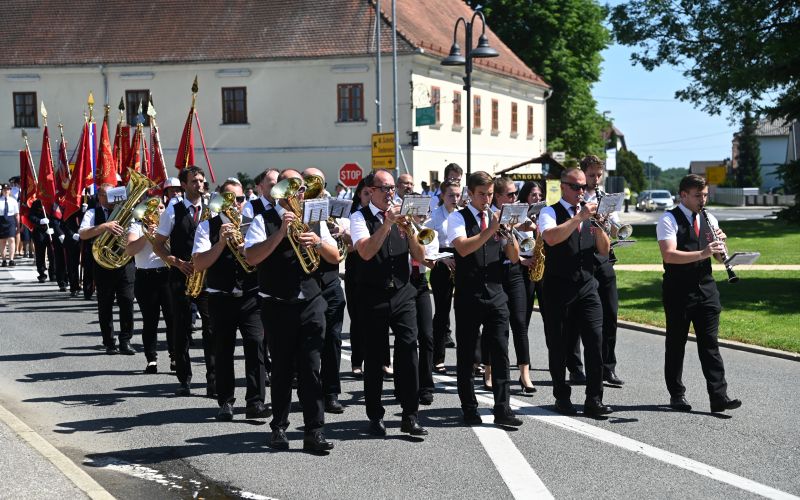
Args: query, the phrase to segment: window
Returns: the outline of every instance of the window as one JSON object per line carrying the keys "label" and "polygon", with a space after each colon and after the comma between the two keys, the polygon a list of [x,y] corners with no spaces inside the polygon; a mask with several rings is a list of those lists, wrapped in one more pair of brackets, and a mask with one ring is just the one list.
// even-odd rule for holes
{"label": "window", "polygon": [[473,130],[477,129],[480,130],[481,128],[481,97],[477,95],[473,97]]}
{"label": "window", "polygon": [[453,96],[453,126],[461,126],[461,91],[454,91]]}
{"label": "window", "polygon": [[499,104],[497,99],[492,99],[491,102],[492,129],[493,134],[499,132]]}
{"label": "window", "polygon": [[527,108],[527,139],[533,139],[533,107],[529,105]]}
{"label": "window", "polygon": [[222,88],[222,124],[247,124],[247,114],[246,87],[230,87],[228,88]]}
{"label": "window", "polygon": [[431,104],[434,108],[435,120],[435,124],[441,124],[440,117],[440,88],[432,85],[431,90]]}
{"label": "window", "polygon": [[512,137],[516,137],[518,132],[517,125],[517,103],[512,101],[511,106],[511,133]]}
{"label": "window", "polygon": [[38,128],[38,116],[36,108],[37,98],[35,92],[13,92],[14,119],[14,128],[21,128],[25,127],[29,128]]}
{"label": "window", "polygon": [[139,104],[141,101],[142,107],[142,114],[144,119],[143,126],[149,126],[150,122],[150,118],[147,114],[149,103],[150,90],[126,90],[126,112],[128,124],[135,126],[138,113]]}
{"label": "window", "polygon": [[364,117],[363,96],[363,84],[338,84],[337,89],[337,93],[338,97],[337,102],[338,109],[337,116],[337,121],[342,122],[354,122],[365,121]]}

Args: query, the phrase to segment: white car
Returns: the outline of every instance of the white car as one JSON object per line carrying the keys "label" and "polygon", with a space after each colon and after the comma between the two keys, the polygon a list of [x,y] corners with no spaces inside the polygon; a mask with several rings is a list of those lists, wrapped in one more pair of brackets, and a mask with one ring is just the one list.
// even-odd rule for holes
{"label": "white car", "polygon": [[661,211],[671,210],[674,206],[673,198],[670,192],[666,190],[654,190],[647,192],[647,200],[641,200],[644,202],[641,208],[646,211],[663,210]]}

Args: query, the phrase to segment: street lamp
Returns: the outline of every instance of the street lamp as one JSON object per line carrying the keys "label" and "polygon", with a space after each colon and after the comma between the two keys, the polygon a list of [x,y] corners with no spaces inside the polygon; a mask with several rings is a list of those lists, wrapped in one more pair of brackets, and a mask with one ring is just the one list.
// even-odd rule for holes
{"label": "street lamp", "polygon": [[651,161],[653,156],[651,154],[648,158],[648,171],[649,185],[649,189],[652,190],[652,161]]}
{"label": "street lamp", "polygon": [[[454,25],[453,43],[451,47],[449,56],[441,61],[441,65],[448,66],[465,66],[464,88],[467,100],[466,115],[467,140],[466,147],[466,172],[468,177],[471,172],[471,135],[472,117],[471,76],[473,65],[473,58],[487,58],[499,56],[497,51],[489,46],[489,41],[485,34],[486,28],[485,18],[481,10],[474,13],[469,22],[463,17],[459,17]],[[480,19],[482,25],[481,34],[476,48],[472,48],[473,27],[476,17]],[[462,55],[460,46],[457,41],[458,26],[463,22],[465,29],[465,38],[466,54]]]}

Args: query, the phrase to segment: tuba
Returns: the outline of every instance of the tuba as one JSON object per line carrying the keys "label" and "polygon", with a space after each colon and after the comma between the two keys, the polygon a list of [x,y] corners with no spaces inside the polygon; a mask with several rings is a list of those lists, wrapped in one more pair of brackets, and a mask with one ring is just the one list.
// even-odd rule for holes
{"label": "tuba", "polygon": [[[127,243],[127,238],[125,234],[118,236],[108,232],[104,232],[93,241],[92,248],[92,254],[96,262],[105,269],[113,270],[122,267],[130,261],[131,257],[125,254],[125,250]],[[147,191],[156,185],[140,172],[130,169],[130,179],[127,185],[127,199],[121,204],[116,205],[109,217],[109,221],[115,221],[124,228],[128,228],[133,218],[133,212],[140,199],[144,196]]]}
{"label": "tuba", "polygon": [[224,200],[220,210],[231,222],[235,227],[234,235],[228,238],[226,242],[228,248],[246,273],[251,273],[257,269],[246,262],[244,255],[240,252],[239,248],[244,242],[244,237],[241,232],[241,226],[242,216],[234,204],[236,193],[226,192],[221,194]]}
{"label": "tuba", "polygon": [[271,197],[276,200],[286,200],[290,210],[295,214],[296,218],[289,227],[287,233],[287,237],[296,255],[303,270],[307,274],[311,274],[315,272],[319,266],[320,262],[320,256],[318,252],[315,248],[301,246],[298,239],[299,234],[310,231],[308,225],[302,222],[303,212],[298,197],[298,193],[303,185],[303,180],[296,178],[286,178],[277,183],[270,191]]}
{"label": "tuba", "polygon": [[[202,291],[205,280],[206,270],[201,271],[195,271],[186,278],[186,290],[185,292],[188,297],[195,298],[199,296]],[[198,224],[209,219],[212,211],[217,212],[219,211],[224,202],[223,198],[216,193],[213,194],[215,195],[210,198],[208,203],[203,209]]]}

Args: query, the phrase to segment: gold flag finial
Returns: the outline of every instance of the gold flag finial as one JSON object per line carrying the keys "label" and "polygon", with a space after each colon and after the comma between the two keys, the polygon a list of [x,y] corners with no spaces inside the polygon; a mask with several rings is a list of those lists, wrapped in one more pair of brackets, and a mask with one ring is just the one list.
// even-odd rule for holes
{"label": "gold flag finial", "polygon": [[26,129],[22,129],[21,134],[22,138],[26,143],[27,146],[28,138],[28,134]]}
{"label": "gold flag finial", "polygon": [[44,126],[47,126],[47,116],[48,116],[44,101],[41,101],[40,110],[40,112],[43,117],[44,122]]}
{"label": "gold flag finial", "polygon": [[194,79],[193,84],[191,89],[192,93],[196,94],[197,93],[199,89],[198,84],[198,79],[197,74]]}
{"label": "gold flag finial", "polygon": [[88,106],[89,110],[89,118],[88,116],[89,121],[93,121],[93,111],[94,103],[95,103],[92,91],[90,91],[89,94],[87,101]]}
{"label": "gold flag finial", "polygon": [[105,106],[104,104],[104,111],[105,117],[108,118],[110,111],[110,105],[106,104]]}
{"label": "gold flag finial", "polygon": [[124,98],[122,97],[121,96],[120,101],[118,107],[118,109],[121,111],[119,112],[124,112],[125,108]]}
{"label": "gold flag finial", "polygon": [[151,120],[154,119],[157,113],[154,104],[152,96],[152,94],[150,94],[149,100],[149,104],[148,109],[146,114],[151,117]]}

